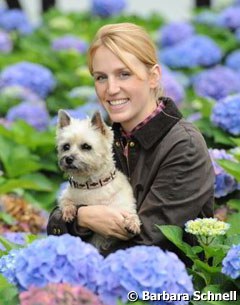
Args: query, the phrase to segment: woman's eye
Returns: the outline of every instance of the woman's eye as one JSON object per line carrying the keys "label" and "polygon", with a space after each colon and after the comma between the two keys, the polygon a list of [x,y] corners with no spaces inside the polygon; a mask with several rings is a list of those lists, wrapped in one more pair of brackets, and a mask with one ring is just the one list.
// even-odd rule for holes
{"label": "woman's eye", "polygon": [[70,145],[67,143],[68,144],[64,144],[62,148],[64,150],[62,151],[66,151],[70,149]]}
{"label": "woman's eye", "polygon": [[106,76],[102,75],[99,75],[94,77],[95,81],[102,82],[104,82],[106,80]]}
{"label": "woman's eye", "polygon": [[129,77],[131,75],[130,72],[125,71],[120,73],[120,77],[121,79],[125,79]]}

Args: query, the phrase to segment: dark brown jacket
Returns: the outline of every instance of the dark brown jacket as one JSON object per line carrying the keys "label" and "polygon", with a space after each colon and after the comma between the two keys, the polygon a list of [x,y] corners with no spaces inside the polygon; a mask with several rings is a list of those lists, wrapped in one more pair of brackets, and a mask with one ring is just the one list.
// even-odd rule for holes
{"label": "dark brown jacket", "polygon": [[[190,123],[185,121],[172,100],[166,98],[162,98],[165,105],[165,109],[161,112],[139,130],[135,131],[132,137],[128,142],[129,151],[128,162],[123,154],[121,144],[122,139],[119,124],[113,124],[113,129],[115,134],[114,151],[117,168],[128,176],[134,191],[135,198],[137,199],[137,210],[142,223],[141,234],[126,242],[120,241],[114,249],[108,251],[112,252],[120,248],[124,248],[138,244],[145,245],[157,245],[165,249],[174,250],[171,244],[164,237],[155,225],[171,224],[183,227],[187,221],[199,217],[212,217],[213,211],[214,173],[206,144],[200,132]],[[55,210],[50,217],[48,228],[48,233],[53,235],[53,228],[59,228],[58,223],[61,216],[59,210]],[[74,235],[79,235],[87,240],[88,235],[84,236],[75,220],[72,224],[68,224],[67,231]]]}

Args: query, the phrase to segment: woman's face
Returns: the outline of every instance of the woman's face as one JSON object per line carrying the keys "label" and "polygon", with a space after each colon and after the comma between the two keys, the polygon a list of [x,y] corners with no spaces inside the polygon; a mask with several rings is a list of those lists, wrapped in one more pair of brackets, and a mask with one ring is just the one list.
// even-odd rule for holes
{"label": "woman's face", "polygon": [[105,108],[113,122],[119,122],[125,131],[131,131],[135,126],[146,118],[156,107],[156,101],[152,91],[158,86],[160,73],[157,64],[151,73],[147,70],[146,66],[132,54],[127,52],[123,53],[126,59],[134,66],[137,71],[138,75],[141,75],[141,79],[135,74],[112,52],[104,46],[100,46],[96,51],[93,58],[93,73],[95,84],[95,90],[100,101]]}

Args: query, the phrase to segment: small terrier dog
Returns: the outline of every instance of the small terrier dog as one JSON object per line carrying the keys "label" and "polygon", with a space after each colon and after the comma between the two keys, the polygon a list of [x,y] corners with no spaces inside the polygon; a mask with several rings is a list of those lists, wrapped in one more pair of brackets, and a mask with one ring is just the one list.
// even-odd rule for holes
{"label": "small terrier dog", "polygon": [[[107,205],[119,209],[123,209],[129,213],[129,217],[124,218],[124,224],[126,229],[132,236],[140,233],[140,221],[136,211],[136,203],[131,186],[128,181],[125,175],[115,168],[112,149],[113,139],[113,132],[110,127],[105,124],[99,112],[96,112],[91,119],[80,120],[70,117],[68,113],[63,110],[59,110],[58,115],[57,138],[57,145],[59,165],[62,170],[69,175],[69,186],[63,191],[58,203],[63,215],[63,220],[69,222],[73,220],[76,215],[78,206],[85,205]],[[90,241],[93,245],[99,249],[106,249],[114,242],[113,238],[105,238],[95,233]]]}

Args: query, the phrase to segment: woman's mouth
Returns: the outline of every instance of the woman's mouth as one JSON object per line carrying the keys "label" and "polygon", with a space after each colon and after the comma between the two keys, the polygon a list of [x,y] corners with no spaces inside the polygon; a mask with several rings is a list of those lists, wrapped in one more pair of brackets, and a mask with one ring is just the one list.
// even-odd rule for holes
{"label": "woman's mouth", "polygon": [[125,99],[109,100],[108,99],[108,103],[112,106],[117,107],[117,106],[119,107],[128,103],[129,102],[129,98],[125,98]]}

